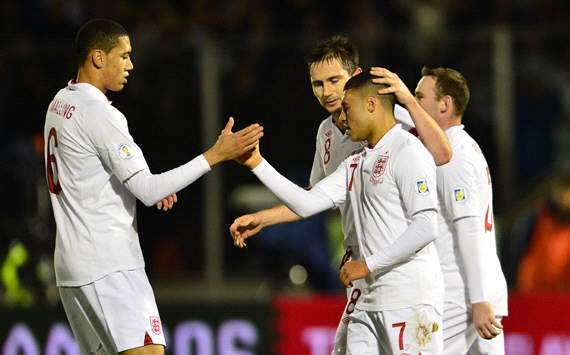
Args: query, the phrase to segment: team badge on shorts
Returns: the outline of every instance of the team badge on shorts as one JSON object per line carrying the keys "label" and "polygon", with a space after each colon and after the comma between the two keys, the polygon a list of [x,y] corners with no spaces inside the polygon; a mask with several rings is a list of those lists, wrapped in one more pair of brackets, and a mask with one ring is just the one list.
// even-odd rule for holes
{"label": "team badge on shorts", "polygon": [[161,322],[159,317],[157,316],[150,316],[150,323],[151,329],[156,335],[160,335],[161,331]]}
{"label": "team badge on shorts", "polygon": [[455,201],[458,202],[464,202],[466,198],[466,196],[464,188],[460,187],[455,187],[457,188],[453,188],[453,196]]}
{"label": "team badge on shorts", "polygon": [[129,144],[124,143],[119,146],[119,148],[118,153],[120,158],[123,159],[129,159],[133,157],[134,153],[133,149],[128,145]]}
{"label": "team badge on shorts", "polygon": [[416,189],[417,193],[421,195],[425,195],[429,194],[429,188],[427,182],[427,180],[423,178],[416,180]]}

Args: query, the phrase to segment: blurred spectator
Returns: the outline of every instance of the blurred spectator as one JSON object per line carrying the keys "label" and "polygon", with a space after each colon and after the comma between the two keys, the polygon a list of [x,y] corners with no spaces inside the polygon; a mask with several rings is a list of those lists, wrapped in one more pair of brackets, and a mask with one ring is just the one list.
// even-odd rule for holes
{"label": "blurred spectator", "polygon": [[517,68],[516,87],[516,146],[519,178],[523,181],[522,186],[536,178],[541,178],[548,168],[552,168],[554,157],[554,132],[561,118],[562,109],[561,94],[555,85],[553,78],[560,74],[548,54],[546,42],[543,38],[536,38],[532,37],[521,44],[520,52],[524,53]]}
{"label": "blurred spectator", "polygon": [[528,247],[518,270],[518,290],[522,292],[543,292],[570,291],[570,170],[561,176],[554,179],[550,186],[549,192],[545,201],[539,204],[535,215],[531,216],[529,226]]}

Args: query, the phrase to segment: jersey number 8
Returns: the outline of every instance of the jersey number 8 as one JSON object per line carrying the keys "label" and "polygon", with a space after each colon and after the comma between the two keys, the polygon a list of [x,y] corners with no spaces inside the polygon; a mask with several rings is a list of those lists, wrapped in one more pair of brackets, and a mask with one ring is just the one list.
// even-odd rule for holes
{"label": "jersey number 8", "polygon": [[327,138],[324,145],[325,147],[325,151],[323,159],[325,165],[330,161],[331,155],[330,149],[331,145],[331,138]]}

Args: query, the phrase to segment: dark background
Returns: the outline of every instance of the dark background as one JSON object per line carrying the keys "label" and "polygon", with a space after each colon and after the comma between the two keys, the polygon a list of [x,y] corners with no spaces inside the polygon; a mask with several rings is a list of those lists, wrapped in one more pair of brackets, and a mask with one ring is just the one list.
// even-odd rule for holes
{"label": "dark background", "polygon": [[[203,111],[200,88],[202,78],[199,58],[207,44],[218,48],[219,89],[220,129],[229,115],[235,116],[238,129],[256,121],[266,127],[261,149],[272,164],[300,185],[308,184],[317,126],[327,115],[312,95],[303,56],[316,42],[333,34],[347,34],[360,48],[362,68],[380,64],[399,74],[412,90],[419,79],[421,66],[448,66],[463,72],[470,85],[472,98],[464,118],[465,125],[483,149],[495,179],[495,211],[501,245],[521,236],[511,234],[511,225],[544,194],[546,182],[570,165],[570,3],[566,1],[374,1],[254,0],[232,1],[64,1],[0,0],[0,192],[3,199],[0,216],[0,264],[15,266],[19,292],[15,302],[8,294],[15,278],[9,277],[0,284],[0,302],[14,308],[57,303],[51,262],[55,233],[45,182],[41,140],[46,109],[54,94],[76,75],[72,40],[79,26],[92,17],[109,17],[122,23],[132,36],[134,70],[125,91],[111,94],[112,103],[126,115],[131,133],[142,148],[154,174],[173,168],[203,152],[213,141],[205,142],[201,132]],[[261,297],[280,292],[341,292],[332,258],[340,251],[334,236],[334,212],[299,224],[267,230],[267,238],[252,240],[245,251],[233,248],[229,233],[223,235],[222,269],[225,280],[207,292],[215,297]],[[204,225],[204,177],[177,195],[180,201],[168,215],[140,205],[138,212],[139,229],[148,272],[160,300],[197,298],[206,272],[205,231],[212,226]],[[237,187],[257,183],[253,176],[233,162],[219,167],[222,178],[223,212],[220,222],[224,233],[234,218],[251,209],[231,202]],[[495,55],[503,50],[493,42],[498,33],[508,33],[512,50],[507,50],[513,102],[497,101]],[[512,110],[513,124],[507,132],[513,147],[509,167],[502,166],[497,131],[497,104]],[[290,266],[298,264],[308,270],[308,281],[299,286],[289,281]],[[509,283],[514,288],[518,259],[502,259]],[[12,260],[9,256],[15,245],[24,245],[25,261]],[[496,180],[505,174],[513,178],[506,183]]]}

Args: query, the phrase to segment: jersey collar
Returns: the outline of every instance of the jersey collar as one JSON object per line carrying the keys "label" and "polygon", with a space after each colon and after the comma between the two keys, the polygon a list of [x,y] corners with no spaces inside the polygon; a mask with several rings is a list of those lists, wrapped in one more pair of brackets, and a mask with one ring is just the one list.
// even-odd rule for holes
{"label": "jersey collar", "polygon": [[332,126],[335,131],[342,136],[344,136],[346,137],[347,135],[341,131],[341,130],[336,124],[333,118],[332,114],[327,118],[329,119]]}
{"label": "jersey collar", "polygon": [[390,142],[396,131],[401,129],[401,124],[397,123],[376,143],[377,144],[373,147],[369,147],[368,144],[365,148],[366,151],[373,151],[378,149],[384,146]]}
{"label": "jersey collar", "polygon": [[106,96],[106,95],[93,85],[89,83],[79,83],[74,80],[70,80],[68,83],[68,89],[72,91],[79,91],[86,94],[91,97],[97,100],[107,103],[111,104],[111,102]]}
{"label": "jersey collar", "polygon": [[450,127],[445,130],[445,132],[448,137],[455,132],[458,131],[464,130],[464,125],[462,124],[458,125],[455,125]]}

